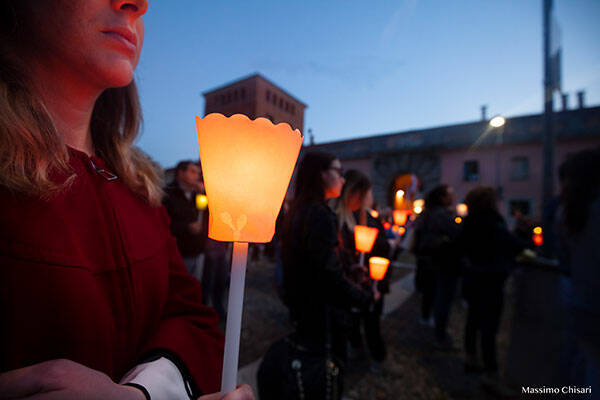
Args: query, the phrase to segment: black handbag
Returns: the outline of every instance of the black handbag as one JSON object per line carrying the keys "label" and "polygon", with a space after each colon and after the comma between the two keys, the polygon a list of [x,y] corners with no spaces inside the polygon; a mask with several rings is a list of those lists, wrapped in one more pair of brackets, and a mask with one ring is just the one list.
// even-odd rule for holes
{"label": "black handbag", "polygon": [[319,348],[307,342],[294,333],[278,340],[270,346],[263,358],[257,374],[257,379],[259,398],[265,400],[341,400],[343,380],[342,372],[343,366],[342,362],[333,355],[331,349],[331,337],[328,316],[327,325],[327,340],[324,347]]}

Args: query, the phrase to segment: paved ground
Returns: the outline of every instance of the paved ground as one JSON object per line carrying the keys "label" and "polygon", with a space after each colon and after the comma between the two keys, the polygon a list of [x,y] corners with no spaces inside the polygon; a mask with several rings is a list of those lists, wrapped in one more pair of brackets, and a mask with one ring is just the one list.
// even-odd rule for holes
{"label": "paved ground", "polygon": [[[419,294],[414,293],[412,263],[408,260],[402,260],[394,270],[392,291],[386,299],[385,317],[382,323],[382,332],[388,347],[388,356],[383,373],[372,374],[368,357],[350,361],[346,368],[344,396],[349,400],[418,399],[493,399],[480,385],[478,377],[464,374],[462,353],[458,351],[452,352],[439,352],[432,347],[433,332],[431,328],[418,324]],[[272,342],[291,331],[286,310],[277,297],[273,284],[273,264],[264,261],[251,263],[248,267],[240,355],[240,371],[238,377],[239,383],[249,383],[255,387],[255,375],[262,356]],[[462,333],[467,312],[457,301],[452,313],[449,330],[456,339],[456,344],[462,348]],[[503,365],[508,339],[509,322],[512,312],[509,303],[501,327],[499,338],[500,364]]]}

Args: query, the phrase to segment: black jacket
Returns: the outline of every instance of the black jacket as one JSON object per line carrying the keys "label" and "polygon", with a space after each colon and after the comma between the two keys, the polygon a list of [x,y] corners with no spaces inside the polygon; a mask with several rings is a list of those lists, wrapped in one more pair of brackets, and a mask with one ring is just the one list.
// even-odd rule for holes
{"label": "black jacket", "polygon": [[176,180],[165,189],[166,197],[162,200],[171,219],[170,229],[177,241],[178,248],[182,256],[196,256],[202,252],[206,235],[206,231],[196,235],[189,232],[188,224],[198,221],[199,215],[199,211],[196,206],[196,197],[197,193],[193,192],[189,201]]}
{"label": "black jacket", "polygon": [[284,297],[292,318],[298,324],[316,331],[325,331],[325,316],[326,308],[348,310],[352,307],[366,308],[372,299],[370,294],[348,280],[345,276],[339,259],[336,215],[323,203],[312,203],[291,211],[284,233],[282,252]]}
{"label": "black jacket", "polygon": [[460,225],[455,222],[453,214],[443,207],[439,206],[430,209],[426,209],[421,216],[417,219],[415,229],[415,253],[418,259],[418,264],[424,268],[433,270],[444,273],[457,274],[460,272],[461,260],[461,254],[457,245],[457,242],[461,229]]}
{"label": "black jacket", "polygon": [[470,213],[464,220],[462,232],[459,239],[460,247],[469,260],[467,270],[478,272],[485,272],[508,273],[515,263],[515,257],[526,247],[526,243],[520,240],[508,230],[503,217],[496,210],[486,210],[486,211]]}

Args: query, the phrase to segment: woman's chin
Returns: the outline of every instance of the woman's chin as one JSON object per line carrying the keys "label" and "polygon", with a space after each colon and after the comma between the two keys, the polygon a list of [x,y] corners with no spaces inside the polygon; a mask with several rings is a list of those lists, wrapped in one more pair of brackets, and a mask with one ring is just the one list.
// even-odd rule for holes
{"label": "woman's chin", "polygon": [[134,73],[133,75],[134,68],[128,63],[116,63],[110,68],[103,71],[103,80],[106,88],[111,88],[127,86],[133,79]]}

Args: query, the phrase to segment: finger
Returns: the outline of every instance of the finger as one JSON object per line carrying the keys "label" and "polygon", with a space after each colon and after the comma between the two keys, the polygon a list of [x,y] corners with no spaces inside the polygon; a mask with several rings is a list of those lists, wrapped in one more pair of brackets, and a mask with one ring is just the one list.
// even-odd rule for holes
{"label": "finger", "polygon": [[218,400],[222,398],[221,393],[219,392],[201,396],[196,400]]}
{"label": "finger", "polygon": [[1,374],[0,375],[0,398],[19,398],[29,396],[42,391],[43,387],[40,376],[37,372],[36,365],[9,371]]}
{"label": "finger", "polygon": [[246,384],[238,386],[236,390],[232,392],[227,394],[222,400],[255,400],[252,388]]}

